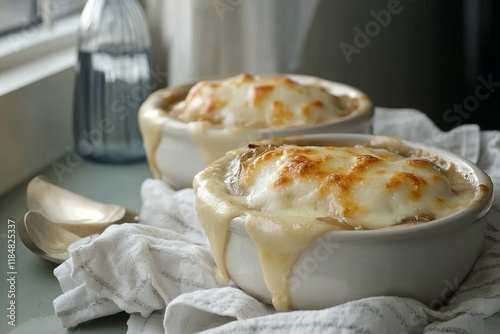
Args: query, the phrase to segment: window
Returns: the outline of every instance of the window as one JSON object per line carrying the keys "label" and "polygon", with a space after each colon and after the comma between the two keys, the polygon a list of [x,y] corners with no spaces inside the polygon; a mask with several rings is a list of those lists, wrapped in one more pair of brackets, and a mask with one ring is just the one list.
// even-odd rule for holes
{"label": "window", "polygon": [[83,8],[86,0],[0,0],[0,36],[4,36],[11,33],[31,28],[38,25],[45,24],[50,25],[53,21],[78,12]]}
{"label": "window", "polygon": [[[66,145],[71,142],[70,110],[76,53],[77,33],[80,12],[86,1],[82,0],[0,0],[0,154],[9,161],[0,163],[0,195],[20,183],[64,154]],[[55,126],[59,131],[50,131]]]}
{"label": "window", "polygon": [[3,35],[20,30],[35,23],[32,20],[36,17],[36,6],[32,0],[0,0],[0,36]]}
{"label": "window", "polygon": [[75,13],[81,11],[81,10],[86,2],[86,0],[49,0],[49,2],[53,2],[53,18],[56,19]]}

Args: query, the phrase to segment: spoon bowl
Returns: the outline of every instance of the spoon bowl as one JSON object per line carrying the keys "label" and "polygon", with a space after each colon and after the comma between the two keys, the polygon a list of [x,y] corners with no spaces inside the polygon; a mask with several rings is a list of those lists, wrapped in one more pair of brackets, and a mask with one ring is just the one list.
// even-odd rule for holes
{"label": "spoon bowl", "polygon": [[27,188],[27,204],[28,210],[38,211],[49,220],[62,226],[67,230],[81,237],[85,237],[92,234],[101,233],[108,225],[126,222],[134,223],[138,221],[138,214],[119,205],[99,202],[72,192],[68,190],[50,183],[44,176],[37,176],[30,181]]}
{"label": "spoon bowl", "polygon": [[27,205],[28,209],[21,222],[19,232],[20,238],[27,248],[37,255],[47,260],[57,263],[61,263],[70,257],[68,247],[75,247],[92,241],[109,226],[113,224],[130,223],[138,223],[138,213],[119,205],[98,202],[67,190],[51,183],[44,176],[37,176],[30,181],[27,188]]}
{"label": "spoon bowl", "polygon": [[57,263],[61,263],[69,258],[68,246],[82,238],[75,234],[66,230],[59,225],[49,220],[42,214],[36,211],[28,211],[25,215],[20,225],[20,237],[24,244],[34,253],[47,260]]}

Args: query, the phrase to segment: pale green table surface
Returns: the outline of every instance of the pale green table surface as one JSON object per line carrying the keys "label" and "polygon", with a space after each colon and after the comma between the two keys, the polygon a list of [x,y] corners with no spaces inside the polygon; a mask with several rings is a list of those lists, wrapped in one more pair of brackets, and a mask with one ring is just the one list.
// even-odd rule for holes
{"label": "pale green table surface", "polygon": [[[52,301],[62,293],[57,280],[52,273],[57,265],[42,259],[30,252],[16,235],[15,262],[16,270],[15,307],[15,327],[10,327],[7,308],[11,299],[8,295],[9,285],[7,280],[9,277],[7,231],[8,219],[13,220],[17,223],[26,211],[25,197],[27,184],[30,179],[15,189],[0,197],[0,269],[2,273],[0,296],[1,313],[0,322],[0,333],[4,334],[84,333],[126,333],[126,322],[129,316],[124,313],[93,320],[69,330],[63,329],[55,315]],[[128,165],[108,165],[95,163],[83,160],[79,162],[71,161],[67,162],[63,159],[59,161],[66,168],[56,170],[51,165],[36,175],[46,175],[52,182],[67,189],[98,201],[117,204],[139,211],[141,206],[140,188],[145,179],[153,177],[146,162]]]}

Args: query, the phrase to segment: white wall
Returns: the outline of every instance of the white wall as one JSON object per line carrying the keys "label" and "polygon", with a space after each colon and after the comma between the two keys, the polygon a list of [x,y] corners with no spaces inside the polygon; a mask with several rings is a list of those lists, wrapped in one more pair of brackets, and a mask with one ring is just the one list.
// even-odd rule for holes
{"label": "white wall", "polygon": [[62,71],[0,97],[0,156],[2,160],[0,164],[0,194],[4,193],[26,179],[64,154],[65,147],[72,144],[71,123],[74,70],[70,68]]}

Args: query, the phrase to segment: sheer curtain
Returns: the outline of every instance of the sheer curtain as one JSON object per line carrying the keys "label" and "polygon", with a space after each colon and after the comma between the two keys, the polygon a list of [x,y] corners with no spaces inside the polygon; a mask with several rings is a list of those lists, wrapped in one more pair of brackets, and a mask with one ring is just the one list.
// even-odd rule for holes
{"label": "sheer curtain", "polygon": [[222,77],[244,72],[294,72],[300,64],[300,54],[320,0],[248,0],[186,0],[180,1],[168,0],[164,12],[163,33],[168,50],[168,58],[169,84],[178,84],[206,78]]}

